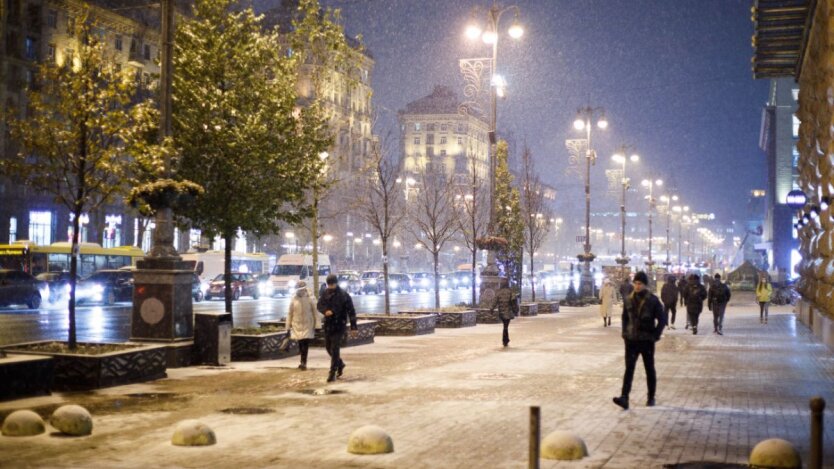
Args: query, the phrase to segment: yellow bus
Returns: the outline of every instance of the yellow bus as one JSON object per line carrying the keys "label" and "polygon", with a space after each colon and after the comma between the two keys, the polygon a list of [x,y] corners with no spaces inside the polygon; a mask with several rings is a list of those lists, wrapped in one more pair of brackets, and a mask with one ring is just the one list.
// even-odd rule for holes
{"label": "yellow bus", "polygon": [[[0,269],[7,269],[22,270],[34,275],[46,272],[65,272],[70,270],[71,242],[60,242],[45,246],[41,246],[29,241],[17,241],[7,245],[0,245]],[[101,269],[117,269],[122,267],[135,265],[136,261],[146,256],[138,247],[126,246],[111,248],[102,248],[98,243],[80,243],[79,251],[78,276],[85,277]]]}

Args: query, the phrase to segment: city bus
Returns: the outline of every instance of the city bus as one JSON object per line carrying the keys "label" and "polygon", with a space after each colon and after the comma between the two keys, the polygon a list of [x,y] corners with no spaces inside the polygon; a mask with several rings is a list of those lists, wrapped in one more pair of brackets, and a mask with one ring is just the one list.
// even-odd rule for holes
{"label": "city bus", "polygon": [[[46,272],[69,272],[70,266],[71,242],[59,242],[46,246],[41,246],[29,241],[17,241],[10,244],[0,246],[0,268],[18,270],[22,270],[34,276]],[[126,246],[111,248],[102,248],[98,243],[79,243],[78,275],[83,278],[103,269],[117,269],[127,266],[132,266],[145,255],[141,249],[131,246]]]}

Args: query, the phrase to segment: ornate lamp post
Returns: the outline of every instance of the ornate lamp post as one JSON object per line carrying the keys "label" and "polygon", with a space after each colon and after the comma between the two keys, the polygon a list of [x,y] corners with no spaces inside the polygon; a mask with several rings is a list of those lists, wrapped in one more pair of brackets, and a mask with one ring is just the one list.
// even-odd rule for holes
{"label": "ornate lamp post", "polygon": [[670,257],[670,232],[671,214],[672,210],[671,203],[678,200],[678,195],[667,196],[669,195],[664,195],[660,197],[661,202],[665,205],[666,209],[666,259],[664,263],[668,271],[671,264]]}
{"label": "ornate lamp post", "polygon": [[630,260],[626,254],[626,197],[629,186],[629,179],[626,175],[626,165],[628,161],[635,163],[639,161],[639,156],[633,153],[630,157],[626,157],[628,146],[622,145],[619,151],[611,158],[617,163],[622,165],[622,179],[621,218],[621,249],[620,256],[615,261],[622,266],[622,277],[625,282],[626,275],[626,266]]}
{"label": "ornate lamp post", "polygon": [[659,179],[655,180],[643,180],[641,185],[647,188],[649,192],[648,199],[649,204],[648,219],[649,224],[648,243],[648,261],[645,263],[651,273],[653,269],[654,262],[652,257],[653,227],[653,212],[656,205],[656,201],[653,194],[653,190],[655,186],[663,186],[663,181]]}
{"label": "ornate lamp post", "polygon": [[585,195],[586,203],[584,252],[576,257],[583,265],[580,280],[579,296],[585,298],[594,296],[594,285],[593,276],[591,272],[590,264],[596,256],[591,252],[590,233],[590,208],[591,204],[590,181],[590,174],[591,166],[596,162],[596,154],[591,147],[591,137],[592,123],[595,119],[598,129],[605,130],[608,126],[608,122],[605,116],[605,111],[602,107],[595,108],[589,106],[578,109],[574,125],[575,130],[586,132],[586,150],[585,154],[586,162],[585,187]]}
{"label": "ornate lamp post", "polygon": [[465,33],[470,40],[476,40],[480,38],[485,44],[492,46],[492,59],[473,59],[460,62],[462,70],[465,66],[476,67],[479,71],[476,78],[477,82],[467,84],[475,87],[475,93],[466,93],[467,96],[480,94],[481,77],[480,72],[484,67],[483,61],[487,61],[490,69],[490,92],[489,137],[490,145],[489,149],[490,185],[490,211],[489,226],[492,231],[495,220],[495,206],[494,202],[496,162],[494,146],[497,142],[497,98],[505,95],[506,80],[497,73],[498,56],[499,24],[504,13],[511,11],[515,13],[513,22],[507,32],[512,39],[519,39],[524,35],[524,30],[519,21],[520,9],[514,5],[505,8],[494,2],[487,13],[487,28],[483,29],[473,16],[466,28]]}

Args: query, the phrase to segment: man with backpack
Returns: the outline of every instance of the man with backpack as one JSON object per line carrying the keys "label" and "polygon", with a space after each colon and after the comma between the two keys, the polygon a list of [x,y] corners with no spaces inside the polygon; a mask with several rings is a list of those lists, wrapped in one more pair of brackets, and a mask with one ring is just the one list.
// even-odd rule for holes
{"label": "man with backpack", "polygon": [[707,291],[700,281],[700,275],[694,274],[688,278],[686,289],[685,298],[688,320],[688,324],[692,327],[693,335],[697,335],[697,329],[699,321],[699,317],[703,309],[703,303],[707,296]]}
{"label": "man with backpack", "polygon": [[726,307],[731,297],[731,292],[729,288],[725,283],[721,282],[721,275],[716,273],[708,294],[708,306],[713,313],[714,321],[714,334],[723,335],[723,323]]}

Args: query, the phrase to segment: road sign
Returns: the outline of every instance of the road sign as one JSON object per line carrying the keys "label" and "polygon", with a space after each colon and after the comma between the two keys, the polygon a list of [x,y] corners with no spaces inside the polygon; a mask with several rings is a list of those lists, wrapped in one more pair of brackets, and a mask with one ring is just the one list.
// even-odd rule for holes
{"label": "road sign", "polygon": [[787,194],[786,199],[786,204],[794,209],[799,209],[803,207],[807,202],[807,196],[803,191],[799,190],[792,190]]}

